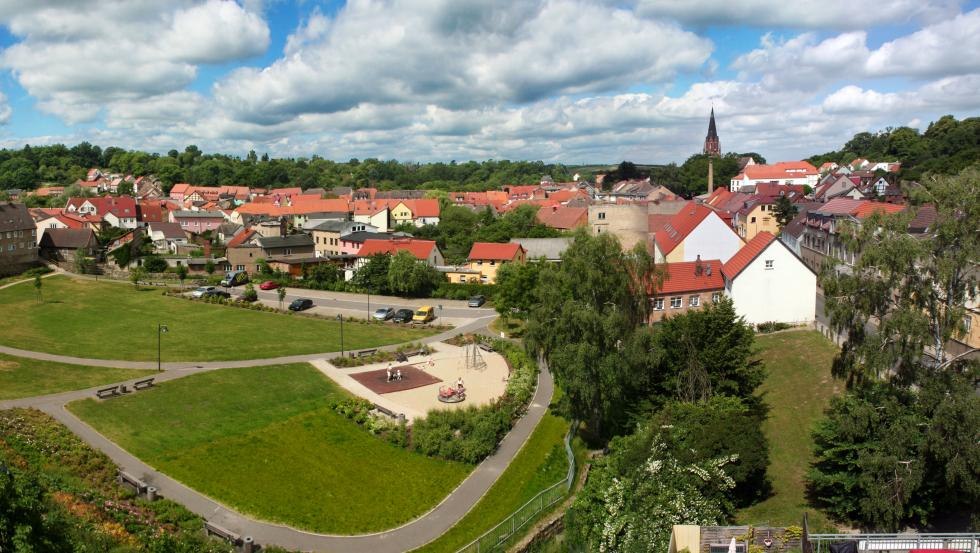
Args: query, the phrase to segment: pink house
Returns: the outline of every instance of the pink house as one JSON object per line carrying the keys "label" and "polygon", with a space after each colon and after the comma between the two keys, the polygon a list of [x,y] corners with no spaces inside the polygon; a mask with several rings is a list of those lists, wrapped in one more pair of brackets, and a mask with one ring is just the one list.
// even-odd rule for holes
{"label": "pink house", "polygon": [[170,222],[179,224],[182,229],[194,233],[202,233],[211,230],[215,230],[226,221],[221,212],[196,211],[171,211],[169,215]]}

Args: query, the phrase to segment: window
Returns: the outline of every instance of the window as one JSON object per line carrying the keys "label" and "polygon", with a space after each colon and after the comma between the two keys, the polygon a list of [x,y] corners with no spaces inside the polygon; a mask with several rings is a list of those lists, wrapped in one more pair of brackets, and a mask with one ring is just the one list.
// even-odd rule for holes
{"label": "window", "polygon": [[700,296],[698,295],[693,295],[689,297],[689,306],[692,307],[696,307],[700,305]]}
{"label": "window", "polygon": [[751,223],[755,223],[756,221],[756,217],[751,217],[750,222]]}
{"label": "window", "polygon": [[460,277],[459,275],[459,282],[461,283],[465,283],[466,281],[466,277],[465,275],[461,275]]}
{"label": "window", "polygon": [[15,246],[12,242],[8,247],[8,251],[14,251],[15,247]]}
{"label": "window", "polygon": [[672,297],[670,300],[670,305],[672,309],[682,308],[682,297],[677,296],[679,297]]}
{"label": "window", "polygon": [[290,255],[291,254],[291,250],[290,248],[286,248],[284,251],[285,256],[286,255]]}
{"label": "window", "polygon": [[236,270],[240,271],[244,271],[245,270],[245,266],[243,265],[236,265]]}
{"label": "window", "polygon": [[597,218],[600,220],[605,220],[605,212],[600,212],[597,214]]}
{"label": "window", "polygon": [[774,267],[774,260],[770,259],[766,259],[768,260],[765,260],[765,269],[768,270],[772,270]]}
{"label": "window", "polygon": [[964,317],[963,322],[966,334],[971,332],[972,324],[972,316],[968,315]]}
{"label": "window", "polygon": [[495,260],[492,260],[489,262],[490,266],[495,266]]}
{"label": "window", "polygon": [[712,303],[716,303],[720,301],[721,293],[719,292],[713,292],[711,298]]}
{"label": "window", "polygon": [[664,299],[662,298],[657,298],[653,300],[653,309],[658,311],[664,309]]}

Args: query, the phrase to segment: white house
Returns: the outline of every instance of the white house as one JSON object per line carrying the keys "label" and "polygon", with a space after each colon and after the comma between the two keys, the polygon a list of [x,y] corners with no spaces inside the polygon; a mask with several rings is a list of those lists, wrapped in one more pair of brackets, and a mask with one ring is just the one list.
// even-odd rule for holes
{"label": "white house", "polygon": [[722,267],[726,295],[732,298],[736,313],[744,318],[747,323],[755,325],[766,322],[807,323],[814,320],[816,304],[816,274],[782,242],[769,232],[760,232]]}
{"label": "white house", "polygon": [[713,259],[717,259],[725,263],[745,244],[731,226],[727,224],[716,212],[702,204],[688,202],[684,207],[658,228],[650,228],[650,232],[653,236],[654,258],[659,263],[667,263]]}
{"label": "white house", "polygon": [[789,162],[779,162],[771,165],[753,164],[746,165],[739,174],[730,180],[730,190],[735,193],[743,186],[756,185],[762,183],[772,183],[786,185],[806,185],[812,187],[816,186],[820,175],[819,171],[811,164],[805,161],[791,161]]}

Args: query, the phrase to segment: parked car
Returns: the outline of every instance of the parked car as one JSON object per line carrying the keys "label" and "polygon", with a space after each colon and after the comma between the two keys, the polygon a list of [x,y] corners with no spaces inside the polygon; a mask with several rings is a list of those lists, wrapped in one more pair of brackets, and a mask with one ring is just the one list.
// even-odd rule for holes
{"label": "parked car", "polygon": [[230,293],[222,290],[215,289],[204,293],[201,297],[204,298],[214,297],[228,299],[231,297]]}
{"label": "parked car", "polygon": [[248,274],[244,271],[228,271],[220,283],[222,287],[232,287],[241,285],[247,283],[249,279]]}
{"label": "parked car", "polygon": [[262,290],[273,290],[279,287],[278,283],[274,281],[269,280],[261,283],[258,287]]}
{"label": "parked car", "polygon": [[374,312],[373,317],[375,320],[384,321],[390,319],[394,316],[395,312],[393,308],[389,307],[385,307],[383,308],[379,308]]}
{"label": "parked car", "polygon": [[476,295],[469,298],[468,302],[468,306],[472,308],[477,308],[482,306],[486,302],[485,296],[481,295]]}
{"label": "parked car", "polygon": [[312,299],[306,298],[296,298],[287,308],[292,311],[302,311],[310,308],[314,306]]}
{"label": "parked car", "polygon": [[412,321],[415,312],[411,309],[398,309],[394,314],[391,321],[398,323],[406,323]]}
{"label": "parked car", "polygon": [[195,298],[199,298],[204,297],[205,294],[212,292],[216,290],[216,286],[202,286],[197,288],[191,292],[191,296]]}
{"label": "parked car", "polygon": [[413,316],[413,322],[421,323],[425,323],[431,321],[435,318],[434,312],[434,308],[431,306],[422,306],[416,310]]}

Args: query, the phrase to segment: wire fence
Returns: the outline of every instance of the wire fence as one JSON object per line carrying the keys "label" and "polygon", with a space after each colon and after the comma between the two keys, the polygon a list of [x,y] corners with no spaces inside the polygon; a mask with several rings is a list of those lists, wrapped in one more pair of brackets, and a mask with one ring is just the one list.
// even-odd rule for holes
{"label": "wire fence", "polygon": [[487,553],[504,551],[518,539],[522,536],[525,529],[553,506],[559,503],[566,497],[574,482],[576,471],[576,462],[570,445],[578,422],[573,422],[564,440],[564,444],[569,465],[566,477],[540,492],[498,524],[467,545],[460,549],[457,553]]}

